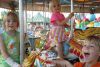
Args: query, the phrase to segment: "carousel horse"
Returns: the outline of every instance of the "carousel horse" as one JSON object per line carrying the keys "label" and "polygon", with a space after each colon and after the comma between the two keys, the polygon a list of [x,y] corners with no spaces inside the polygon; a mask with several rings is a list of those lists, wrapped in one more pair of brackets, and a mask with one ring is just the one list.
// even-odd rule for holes
{"label": "carousel horse", "polygon": [[[95,28],[97,27],[93,28],[88,28],[85,30],[76,29],[74,32],[74,36],[69,42],[69,43],[72,48],[71,52],[81,58],[83,58],[83,56],[81,50],[82,46],[82,42],[78,42],[82,40],[83,40],[87,37],[93,35],[99,36],[100,38],[100,30],[99,32],[100,28],[99,27]],[[23,63],[23,66],[26,67],[34,67],[34,63],[36,58],[40,60],[38,61],[41,61],[43,63],[51,63],[49,62],[45,62],[46,58],[45,60],[39,57],[40,53],[41,55],[42,50],[39,52],[33,52],[26,58],[25,59]],[[47,50],[49,50],[53,47],[49,47],[49,49]],[[33,65],[32,66],[32,64],[33,64]]]}

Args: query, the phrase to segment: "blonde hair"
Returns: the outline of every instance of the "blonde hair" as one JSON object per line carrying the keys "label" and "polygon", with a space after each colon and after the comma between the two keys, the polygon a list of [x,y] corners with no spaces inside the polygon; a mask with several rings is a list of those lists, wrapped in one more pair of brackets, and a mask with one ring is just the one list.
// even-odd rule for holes
{"label": "blonde hair", "polygon": [[[99,47],[99,52],[100,50],[100,36],[89,36],[85,39],[85,43],[91,43]],[[100,57],[99,55],[98,62],[100,62]]]}
{"label": "blonde hair", "polygon": [[5,21],[6,23],[9,18],[10,17],[15,21],[17,22],[17,27],[19,27],[19,19],[16,13],[14,12],[8,12],[6,16],[5,16],[3,20],[4,24],[3,22],[3,28],[6,30],[5,26],[6,28],[5,23]]}
{"label": "blonde hair", "polygon": [[59,1],[60,0],[52,0],[51,2],[50,0],[49,7],[49,11],[52,11],[53,5],[56,4],[60,4]]}
{"label": "blonde hair", "polygon": [[99,47],[100,50],[100,37],[98,36],[89,36],[85,39],[85,43],[91,43]]}

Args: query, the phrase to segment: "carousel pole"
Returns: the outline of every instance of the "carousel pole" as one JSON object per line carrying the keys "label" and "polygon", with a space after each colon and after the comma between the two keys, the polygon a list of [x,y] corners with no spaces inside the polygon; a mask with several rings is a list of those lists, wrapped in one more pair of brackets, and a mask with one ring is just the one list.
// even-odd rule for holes
{"label": "carousel pole", "polygon": [[71,0],[71,12],[73,12],[73,8],[74,4],[73,6],[73,0]]}
{"label": "carousel pole", "polygon": [[[72,38],[73,34],[73,23],[74,23],[71,19],[71,29],[68,41],[68,43],[71,38]],[[71,12],[73,12],[73,8],[74,4],[73,6],[73,0],[71,0]]]}
{"label": "carousel pole", "polygon": [[24,33],[24,21],[23,14],[24,16],[23,7],[23,0],[19,0],[19,15],[20,27],[20,61],[21,65],[24,59],[24,47],[23,49],[24,45],[24,37],[23,39]]}
{"label": "carousel pole", "polygon": [[27,33],[27,0],[26,0],[24,4],[25,5],[24,16],[25,20],[24,18],[24,32]]}

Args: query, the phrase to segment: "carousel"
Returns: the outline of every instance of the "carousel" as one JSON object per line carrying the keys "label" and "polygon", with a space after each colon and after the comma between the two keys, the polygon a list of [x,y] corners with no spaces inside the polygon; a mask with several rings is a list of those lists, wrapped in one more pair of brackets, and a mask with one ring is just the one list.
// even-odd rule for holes
{"label": "carousel", "polygon": [[[51,51],[55,46],[56,45],[52,45],[49,41],[49,43],[47,42],[49,30],[46,30],[45,27],[39,27],[34,28],[35,30],[36,37],[31,37],[35,39],[33,42],[35,43],[30,43],[29,37],[27,36],[25,42],[23,36],[25,32],[27,34],[27,28],[25,24],[27,24],[27,15],[27,11],[43,11],[44,13],[44,17],[46,17],[45,15],[46,13],[44,12],[49,12],[49,2],[52,0],[0,0],[0,7],[2,8],[9,9],[11,11],[19,11],[18,14],[19,12],[20,28],[20,60],[21,64],[25,67],[49,67],[53,65],[51,62],[45,61],[48,60],[57,59],[57,53],[55,51]],[[100,17],[96,18],[93,14],[90,19],[89,19],[85,17],[85,13],[92,13],[92,14],[96,13],[100,13],[100,10],[97,9],[100,9],[100,1],[98,0],[60,0],[61,6],[61,11],[64,12],[68,13],[70,12],[74,12],[75,14],[74,18],[70,19],[69,23],[70,27],[66,28],[66,34],[69,38],[70,39],[66,40],[64,47],[64,54],[68,57],[64,58],[68,60],[73,64],[78,61],[76,60],[81,61],[82,61],[83,57],[83,55],[81,51],[83,44],[82,44],[84,39],[89,36],[94,35],[100,37]],[[44,22],[43,25],[46,26],[45,21],[42,22]],[[26,18],[24,21],[23,17],[25,17]],[[34,13],[35,12],[32,12],[32,16]],[[56,39],[55,42],[54,40],[55,44],[56,44]],[[25,49],[23,48],[24,46],[25,48]],[[30,20],[32,20],[31,18]],[[47,46],[48,45],[50,46]]]}

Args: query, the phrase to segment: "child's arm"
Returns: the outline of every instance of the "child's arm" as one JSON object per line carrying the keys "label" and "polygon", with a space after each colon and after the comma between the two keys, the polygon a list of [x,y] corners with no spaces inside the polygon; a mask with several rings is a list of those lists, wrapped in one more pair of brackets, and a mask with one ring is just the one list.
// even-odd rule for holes
{"label": "child's arm", "polygon": [[54,59],[54,63],[55,63],[61,66],[62,67],[73,67],[73,65],[69,62],[65,60],[59,60],[55,61]]}
{"label": "child's arm", "polygon": [[58,21],[56,21],[58,25],[63,25],[68,24],[66,22],[74,16],[74,12],[72,12],[72,14],[71,12],[67,18],[64,19],[66,20],[61,21],[56,20]]}
{"label": "child's arm", "polygon": [[71,12],[67,18],[67,20],[71,19],[74,15],[74,12]]}
{"label": "child's arm", "polygon": [[12,67],[19,67],[21,66],[17,63],[13,61],[14,60],[10,58],[6,51],[5,47],[3,43],[2,36],[0,34],[0,49],[1,53],[4,58],[5,60],[6,58],[6,62]]}
{"label": "child's arm", "polygon": [[6,60],[8,58],[8,54],[7,53],[4,45],[2,40],[2,36],[0,34],[0,49],[1,53]]}
{"label": "child's arm", "polygon": [[62,67],[74,67],[71,63],[67,61],[62,59],[57,59],[59,60],[50,60],[49,62],[56,64],[56,67],[59,67],[57,66]]}

